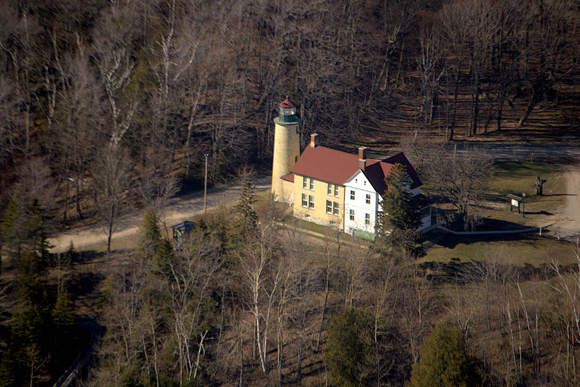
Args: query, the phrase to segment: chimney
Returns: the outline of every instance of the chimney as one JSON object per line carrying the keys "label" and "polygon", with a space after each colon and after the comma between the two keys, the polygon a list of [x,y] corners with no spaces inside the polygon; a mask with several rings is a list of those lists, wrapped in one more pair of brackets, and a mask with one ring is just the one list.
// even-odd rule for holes
{"label": "chimney", "polygon": [[365,147],[359,147],[359,151],[358,155],[359,161],[359,169],[362,169],[360,170],[365,171],[366,163],[366,154],[367,148]]}
{"label": "chimney", "polygon": [[311,138],[310,147],[315,148],[317,145],[317,140],[318,134],[314,133],[315,134],[311,134]]}

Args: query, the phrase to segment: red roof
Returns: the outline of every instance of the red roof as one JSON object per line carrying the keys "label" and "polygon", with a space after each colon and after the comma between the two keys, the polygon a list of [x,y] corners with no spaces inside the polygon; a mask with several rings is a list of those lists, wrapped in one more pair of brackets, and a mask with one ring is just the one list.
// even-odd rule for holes
{"label": "red roof", "polygon": [[294,174],[292,173],[285,175],[281,177],[282,180],[291,181],[289,182],[294,182]]}
{"label": "red roof", "polygon": [[281,107],[286,108],[292,108],[296,106],[289,100],[288,96],[286,96],[286,99],[278,105]]}
{"label": "red roof", "polygon": [[383,160],[379,163],[367,168],[364,172],[367,177],[377,192],[381,194],[388,188],[385,182],[385,177],[389,175],[391,168],[398,163],[406,166],[407,172],[413,182],[410,188],[413,189],[423,185],[416,171],[403,153],[402,152]]}
{"label": "red roof", "polygon": [[[310,177],[319,180],[342,185],[360,169],[358,155],[344,152],[321,146],[312,147],[308,146],[304,151],[292,169],[291,173]],[[422,184],[416,172],[402,152],[396,155],[381,161],[373,159],[366,159],[366,163],[365,174],[377,192],[382,193],[386,188],[384,181],[390,170],[395,163],[399,163],[406,165],[408,173],[413,181],[411,189],[421,186]]]}

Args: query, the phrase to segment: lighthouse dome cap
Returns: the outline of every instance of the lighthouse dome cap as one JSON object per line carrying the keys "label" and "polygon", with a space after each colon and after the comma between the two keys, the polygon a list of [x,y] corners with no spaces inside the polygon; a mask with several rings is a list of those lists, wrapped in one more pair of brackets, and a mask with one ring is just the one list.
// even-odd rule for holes
{"label": "lighthouse dome cap", "polygon": [[289,100],[288,96],[286,96],[286,99],[278,105],[281,107],[286,108],[292,108],[296,106]]}

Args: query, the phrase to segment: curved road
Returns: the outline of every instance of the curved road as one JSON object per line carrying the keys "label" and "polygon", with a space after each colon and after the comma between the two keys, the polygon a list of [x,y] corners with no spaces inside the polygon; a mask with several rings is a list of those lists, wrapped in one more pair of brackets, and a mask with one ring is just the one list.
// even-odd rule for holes
{"label": "curved road", "polygon": [[[77,228],[64,232],[52,237],[47,241],[53,246],[51,252],[62,252],[66,250],[72,241],[77,250],[82,250],[92,245],[106,243],[105,224]],[[176,197],[169,200],[166,206],[158,210],[159,217],[168,227],[203,213],[203,191],[180,197]],[[143,211],[139,210],[122,216],[118,219],[116,230],[113,234],[112,241],[138,234],[142,219]],[[215,188],[208,190],[207,204],[208,210],[239,200],[242,190],[242,186],[234,186],[225,188]],[[257,192],[269,189],[271,177],[252,180]]]}

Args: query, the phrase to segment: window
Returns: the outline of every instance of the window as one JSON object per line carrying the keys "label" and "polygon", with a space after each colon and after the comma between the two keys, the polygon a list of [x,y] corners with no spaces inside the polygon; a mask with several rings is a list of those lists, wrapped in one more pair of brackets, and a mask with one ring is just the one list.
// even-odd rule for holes
{"label": "window", "polygon": [[370,225],[370,215],[369,213],[365,213],[365,225]]}
{"label": "window", "polygon": [[302,194],[302,206],[304,207],[308,207],[307,196],[306,194]]}
{"label": "window", "polygon": [[307,180],[308,178],[304,176],[303,177],[303,189],[307,189],[308,185],[307,187]]}
{"label": "window", "polygon": [[355,179],[355,183],[358,183],[358,179]]}
{"label": "window", "polygon": [[332,184],[330,183],[328,183],[327,189],[327,193],[328,195],[332,195]]}
{"label": "window", "polygon": [[333,202],[333,215],[338,216],[339,214],[339,203],[337,202]]}
{"label": "window", "polygon": [[366,204],[371,204],[371,196],[370,194],[366,194]]}
{"label": "window", "polygon": [[326,200],[326,212],[330,214],[331,212],[332,214],[332,202],[330,200]]}
{"label": "window", "polygon": [[355,212],[352,208],[350,211],[349,209],[349,219],[352,221],[356,220],[355,219]]}
{"label": "window", "polygon": [[355,192],[356,191],[352,190],[350,192],[350,200],[355,200]]}
{"label": "window", "polygon": [[308,207],[313,209],[314,207],[314,196],[310,195],[308,196],[309,200]]}
{"label": "window", "polygon": [[311,177],[310,179],[310,190],[313,191],[314,191],[314,181]]}
{"label": "window", "polygon": [[339,195],[338,185],[334,185],[334,196],[338,197]]}
{"label": "window", "polygon": [[364,186],[366,186],[367,181],[365,180],[363,183]]}

